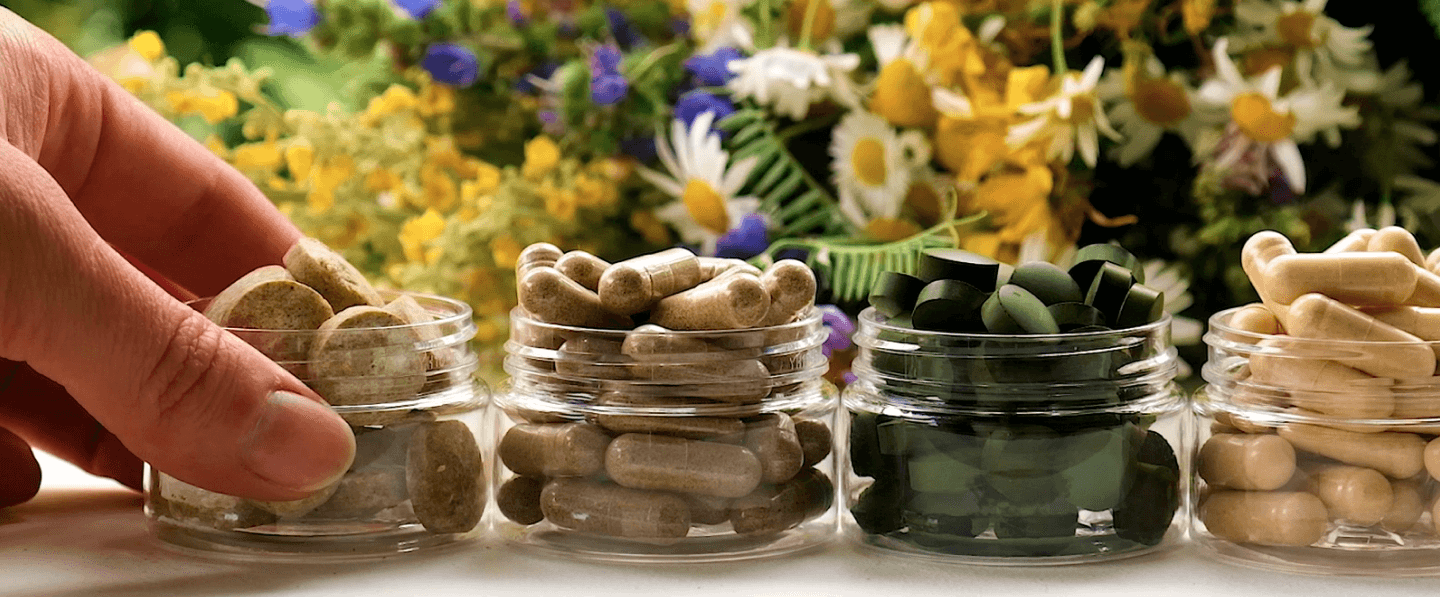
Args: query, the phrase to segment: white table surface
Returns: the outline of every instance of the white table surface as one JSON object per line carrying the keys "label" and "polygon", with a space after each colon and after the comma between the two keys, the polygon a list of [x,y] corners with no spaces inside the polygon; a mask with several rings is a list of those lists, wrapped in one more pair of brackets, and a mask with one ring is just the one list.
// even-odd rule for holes
{"label": "white table surface", "polygon": [[107,480],[95,478],[49,456],[40,456],[46,480],[38,497],[27,504],[0,511],[0,594],[13,595],[768,595],[1338,595],[1440,595],[1440,578],[1402,579],[1302,576],[1260,571],[1212,561],[1198,549],[1186,545],[1165,553],[1111,563],[1060,567],[973,567],[878,556],[841,542],[814,552],[764,561],[706,565],[614,565],[569,561],[518,551],[494,540],[429,554],[392,557],[360,564],[331,565],[241,564],[207,560],[171,553],[147,534],[139,496]]}

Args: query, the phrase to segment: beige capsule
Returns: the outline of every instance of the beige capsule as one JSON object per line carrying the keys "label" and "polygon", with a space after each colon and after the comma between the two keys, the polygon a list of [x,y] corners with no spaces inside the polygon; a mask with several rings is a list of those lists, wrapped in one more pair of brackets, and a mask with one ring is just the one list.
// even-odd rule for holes
{"label": "beige capsule", "polygon": [[1369,526],[1381,522],[1390,511],[1393,505],[1394,495],[1390,481],[1381,473],[1372,469],[1347,465],[1323,465],[1307,470],[1309,491],[1324,503],[1331,518],[1337,521],[1362,526]]}
{"label": "beige capsule", "polygon": [[413,397],[424,385],[429,358],[414,347],[421,340],[413,327],[397,315],[377,307],[355,306],[343,310],[320,326],[310,350],[310,386],[332,405],[368,405],[401,401]]}
{"label": "beige capsule", "polygon": [[749,494],[760,484],[763,468],[755,454],[745,447],[728,444],[688,440],[658,435],[633,433],[622,435],[611,442],[605,456],[605,470],[608,476],[618,484],[630,488],[700,494],[723,497],[736,498]]}
{"label": "beige capsule", "polygon": [[815,275],[808,266],[798,260],[784,259],[771,264],[759,278],[770,298],[769,309],[760,322],[759,326],[773,326],[792,322],[800,314],[808,310],[814,302],[817,286]]}
{"label": "beige capsule", "polygon": [[1291,479],[1296,469],[1296,454],[1289,442],[1273,434],[1216,434],[1206,440],[1198,455],[1198,468],[1200,476],[1209,484],[1243,490],[1276,490]]}
{"label": "beige capsule", "polygon": [[539,267],[553,267],[563,255],[562,251],[553,244],[541,242],[529,245],[519,254],[515,268],[517,281],[521,279],[532,269]]}
{"label": "beige capsule", "polygon": [[[662,415],[617,414],[596,412],[593,417],[594,423],[614,433],[654,433],[690,439],[731,443],[745,434],[745,424],[737,417],[722,417],[702,416],[679,413]],[[604,407],[675,407],[713,405],[717,403],[700,399],[661,397],[648,397],[641,395],[628,395],[620,391],[606,391],[597,400],[597,405]]]}
{"label": "beige capsule", "polygon": [[649,322],[673,330],[731,330],[751,327],[759,323],[769,308],[770,299],[758,277],[749,274],[739,273],[718,278],[682,292],[661,299],[650,313]]}
{"label": "beige capsule", "polygon": [[606,450],[612,438],[602,429],[590,423],[573,422],[561,424],[519,424],[507,430],[498,448],[498,455],[505,466],[518,475],[538,477],[563,477],[584,476],[596,473],[603,469]]}
{"label": "beige capsule", "polygon": [[700,265],[702,281],[707,281],[715,278],[723,273],[733,270],[749,273],[759,277],[762,273],[760,269],[743,260],[730,258],[706,257],[702,256],[697,258]]}
{"label": "beige capsule", "polygon": [[1423,460],[1425,469],[1430,475],[1434,479],[1440,480],[1440,436],[1428,442],[1423,450]]}
{"label": "beige capsule", "polygon": [[804,461],[804,453],[793,421],[788,414],[781,413],[767,413],[747,422],[744,446],[756,455],[762,466],[762,482],[776,484],[791,479],[801,468]]}
{"label": "beige capsule", "polygon": [[1319,293],[1343,303],[1362,305],[1398,305],[1405,302],[1416,290],[1417,268],[1402,255],[1391,252],[1353,252],[1328,254],[1299,254],[1278,256],[1269,262],[1263,273],[1265,287],[1271,299],[1282,304],[1290,304],[1306,294]]}
{"label": "beige capsule", "polygon": [[1230,318],[1229,325],[1238,330],[1263,335],[1271,335],[1280,334],[1282,330],[1278,319],[1262,304],[1249,304],[1238,311]]}
{"label": "beige capsule", "polygon": [[1306,492],[1221,491],[1210,494],[1199,504],[1200,519],[1210,534],[1232,542],[1276,546],[1306,546],[1321,540],[1329,529],[1329,517],[1324,503],[1317,497]]}
{"label": "beige capsule", "polygon": [[[1290,402],[1308,410],[1342,418],[1372,419],[1386,417],[1393,411],[1395,402],[1393,394],[1388,388],[1389,380],[1376,378],[1354,368],[1332,361],[1256,352],[1250,355],[1249,364],[1252,383],[1273,387],[1288,392]],[[1260,346],[1286,346],[1275,339],[1265,339]]]}
{"label": "beige capsule", "polygon": [[591,291],[598,291],[600,279],[604,271],[610,267],[610,263],[585,251],[574,250],[566,253],[556,260],[553,267],[558,271]]}
{"label": "beige capsule", "polygon": [[1400,254],[1417,266],[1425,267],[1425,257],[1412,233],[1405,229],[1397,226],[1389,226],[1376,231],[1369,239],[1366,250],[1372,252],[1392,252]]}
{"label": "beige capsule", "polygon": [[1429,346],[1440,359],[1440,344],[1434,341],[1440,341],[1440,308],[1429,307],[1399,306],[1395,307],[1362,309],[1362,311],[1382,322],[1413,335],[1422,340],[1433,343]]}
{"label": "beige capsule", "polygon": [[687,535],[692,522],[688,507],[684,499],[673,494],[628,488],[581,478],[559,478],[547,482],[541,494],[540,504],[544,519],[563,528],[621,538],[663,540],[683,538]]}
{"label": "beige capsule", "polygon": [[1352,345],[1345,347],[1356,355],[1337,358],[1339,362],[1377,377],[1401,379],[1433,376],[1435,371],[1436,355],[1431,348],[1417,337],[1380,321],[1350,306],[1318,293],[1310,293],[1299,298],[1290,307],[1286,328],[1294,337],[1339,341],[1380,341],[1372,346]]}
{"label": "beige capsule", "polygon": [[305,516],[329,500],[339,487],[343,478],[315,492],[304,498],[288,501],[265,501],[253,500],[249,502],[254,505],[281,518],[296,518]]}
{"label": "beige capsule", "polygon": [[1415,434],[1395,432],[1361,433],[1308,424],[1288,423],[1278,427],[1278,434],[1292,444],[1297,450],[1310,452],[1348,464],[1372,468],[1394,479],[1410,478],[1424,469],[1424,457],[1425,441]]}
{"label": "beige capsule", "polygon": [[1323,253],[1335,253],[1367,251],[1371,239],[1377,231],[1370,228],[1362,228],[1351,232],[1347,235],[1326,249]]}
{"label": "beige capsule", "polygon": [[598,283],[598,292],[602,304],[613,313],[631,315],[649,309],[664,298],[694,287],[701,282],[700,266],[695,254],[683,248],[675,248],[615,263],[605,270]]}
{"label": "beige capsule", "polygon": [[517,293],[521,307],[541,320],[549,323],[592,328],[630,328],[632,324],[628,318],[607,311],[596,294],[565,276],[552,267],[540,266],[529,269],[518,282]]}
{"label": "beige capsule", "polygon": [[312,288],[326,299],[336,313],[350,307],[363,305],[377,307],[384,305],[384,301],[380,294],[364,277],[358,269],[322,242],[312,238],[302,238],[282,257],[285,267],[297,281]]}
{"label": "beige capsule", "polygon": [[408,498],[404,469],[391,468],[349,472],[341,479],[334,492],[326,502],[307,514],[307,519],[319,519],[356,521],[371,517],[383,510],[399,505]]}
{"label": "beige capsule", "polygon": [[1397,480],[1392,483],[1393,500],[1390,509],[1380,523],[1381,528],[1396,533],[1400,533],[1410,530],[1418,522],[1425,510],[1424,499],[1420,491],[1420,484],[1413,480]]}
{"label": "beige capsule", "polygon": [[[309,332],[315,330],[334,315],[329,303],[315,290],[294,280],[290,273],[280,266],[264,266],[245,275],[218,294],[204,311],[204,315],[217,325],[233,329],[252,329],[268,331],[254,333],[236,332],[242,339],[301,379],[309,378],[307,360],[313,337]],[[271,331],[296,330],[295,335]]]}
{"label": "beige capsule", "polygon": [[1427,254],[1425,264],[1426,269],[1436,273],[1438,267],[1440,269],[1440,248],[1436,248]]}
{"label": "beige capsule", "polygon": [[1248,238],[1242,249],[1242,268],[1264,303],[1276,316],[1283,325],[1286,320],[1285,306],[1272,298],[1264,277],[1265,269],[1275,257],[1295,254],[1297,252],[1287,237],[1275,231],[1261,231]]}
{"label": "beige capsule", "polygon": [[1440,307],[1440,276],[1426,269],[1417,266],[1413,268],[1417,275],[1417,283],[1413,293],[1405,300],[1406,304],[1423,307]]}

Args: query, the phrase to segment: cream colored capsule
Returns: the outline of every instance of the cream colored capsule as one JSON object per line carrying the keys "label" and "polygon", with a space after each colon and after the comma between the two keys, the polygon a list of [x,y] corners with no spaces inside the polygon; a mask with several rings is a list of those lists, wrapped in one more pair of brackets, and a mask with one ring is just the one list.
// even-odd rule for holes
{"label": "cream colored capsule", "polygon": [[564,254],[554,263],[554,267],[560,272],[590,290],[597,291],[599,286],[599,281],[603,273],[612,264],[587,252],[575,250]]}
{"label": "cream colored capsule", "polygon": [[[1308,410],[1340,418],[1372,419],[1389,416],[1394,407],[1394,398],[1387,385],[1389,381],[1377,379],[1363,372],[1333,361],[1284,356],[1257,352],[1250,356],[1249,364],[1251,375],[1250,382],[1274,387],[1288,392],[1292,404]],[[1260,345],[1284,347],[1288,345],[1279,339],[1266,339]]]}
{"label": "cream colored capsule", "polygon": [[1417,275],[1417,285],[1410,297],[1406,299],[1405,304],[1423,307],[1440,307],[1440,276],[1424,268],[1414,267]]}
{"label": "cream colored capsule", "polygon": [[1278,546],[1307,546],[1323,538],[1329,527],[1329,518],[1324,503],[1314,495],[1304,492],[1273,492],[1224,491],[1211,494],[1200,505],[1200,519],[1211,535],[1234,542]]}
{"label": "cream colored capsule", "polygon": [[1390,509],[1380,523],[1381,528],[1396,533],[1404,532],[1412,528],[1419,520],[1425,510],[1424,499],[1420,492],[1419,484],[1412,480],[1397,480],[1392,483],[1393,500]]}
{"label": "cream colored capsule", "polygon": [[[1440,308],[1431,307],[1398,306],[1395,307],[1363,309],[1363,311],[1380,321],[1411,334],[1425,341],[1440,341]],[[1431,344],[1431,349],[1440,359],[1440,343]]]}
{"label": "cream colored capsule", "polygon": [[1346,236],[1335,243],[1324,251],[1324,253],[1358,252],[1367,250],[1370,240],[1376,233],[1376,229],[1366,228],[1362,228],[1351,232]]}
{"label": "cream colored capsule", "polygon": [[1425,257],[1414,236],[1406,229],[1395,226],[1389,226],[1381,229],[1371,236],[1366,249],[1371,252],[1394,252],[1404,256],[1414,264],[1423,268],[1425,264]]}
{"label": "cream colored capsule", "polygon": [[700,266],[694,253],[684,248],[674,248],[652,254],[644,255],[613,264],[601,276],[598,286],[598,292],[603,305],[612,312],[624,315],[630,315],[649,309],[662,299],[669,296],[694,287],[701,282]]}
{"label": "cream colored capsule", "polygon": [[553,267],[539,266],[530,269],[519,281],[517,292],[521,307],[541,320],[549,323],[594,328],[629,328],[629,319],[607,311],[596,294],[562,274]]}
{"label": "cream colored capsule", "polygon": [[1345,465],[1325,465],[1309,470],[1308,489],[1324,503],[1331,518],[1348,523],[1363,526],[1374,525],[1383,520],[1393,505],[1394,495],[1390,481],[1378,471],[1368,468]]}
{"label": "cream colored capsule", "polygon": [[1265,285],[1264,270],[1274,258],[1286,255],[1292,255],[1297,252],[1287,237],[1275,231],[1261,231],[1250,236],[1242,250],[1242,266],[1244,271],[1264,303],[1270,306],[1273,302]]}
{"label": "cream colored capsule", "polygon": [[[594,423],[614,433],[654,433],[690,439],[723,442],[737,441],[745,436],[745,423],[734,417],[718,417],[677,414],[648,415],[604,413],[594,414]],[[615,391],[607,391],[597,401],[597,405],[603,407],[678,407],[712,405],[716,404],[702,399],[628,396]]]}
{"label": "cream colored capsule", "polygon": [[1201,477],[1209,484],[1243,490],[1276,490],[1288,482],[1294,473],[1296,465],[1296,454],[1290,443],[1276,435],[1268,434],[1216,434],[1207,440],[1199,453],[1198,466]]}
{"label": "cream colored capsule", "polygon": [[1306,293],[1319,293],[1343,303],[1362,305],[1397,305],[1405,302],[1415,291],[1418,270],[1404,256],[1391,252],[1353,252],[1328,254],[1298,254],[1277,256],[1268,263],[1263,272],[1264,286],[1270,299],[1281,304],[1291,304]]}
{"label": "cream colored capsule", "polygon": [[1440,268],[1440,248],[1437,248],[1429,253],[1426,258],[1425,265],[1426,269],[1435,272]]}
{"label": "cream colored capsule", "polygon": [[1398,479],[1409,478],[1424,469],[1424,459],[1425,441],[1415,434],[1395,432],[1361,433],[1308,424],[1290,423],[1279,426],[1277,433],[1299,450],[1306,451],[1345,463],[1375,469],[1392,478]]}
{"label": "cream colored capsule", "polygon": [[1423,457],[1425,468],[1432,478],[1440,480],[1440,436],[1426,444],[1423,453]]}
{"label": "cream colored capsule", "polygon": [[1384,323],[1354,308],[1321,294],[1311,293],[1298,298],[1291,306],[1286,328],[1295,337],[1340,341],[1380,341],[1375,346],[1347,345],[1356,355],[1337,358],[1339,362],[1377,377],[1401,379],[1432,376],[1435,370],[1436,354],[1416,336]]}
{"label": "cream colored capsule", "polygon": [[769,308],[770,298],[759,278],[749,274],[740,273],[721,277],[690,289],[661,299],[650,313],[648,322],[674,330],[723,330],[749,328],[759,323]]}
{"label": "cream colored capsule", "polygon": [[1264,335],[1274,335],[1282,332],[1279,320],[1262,304],[1250,304],[1234,313],[1229,322],[1230,327],[1241,331]]}

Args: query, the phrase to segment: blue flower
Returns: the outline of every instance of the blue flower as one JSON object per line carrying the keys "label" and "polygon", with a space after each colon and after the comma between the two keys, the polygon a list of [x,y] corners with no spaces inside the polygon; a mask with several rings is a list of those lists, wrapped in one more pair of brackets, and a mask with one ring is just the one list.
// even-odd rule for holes
{"label": "blue flower", "polygon": [[[718,123],[734,113],[736,109],[733,103],[725,97],[717,96],[704,91],[696,90],[684,94],[679,99],[674,108],[675,117],[685,122],[687,127],[692,126],[695,120],[702,114],[709,112],[714,113],[713,123]],[[722,138],[728,136],[728,132],[721,131]]]}
{"label": "blue flower", "polygon": [[757,255],[764,251],[769,245],[767,222],[764,216],[752,213],[745,216],[739,224],[723,235],[717,240],[716,249],[716,257],[727,258],[748,259]]}
{"label": "blue flower", "polygon": [[617,103],[624,99],[628,93],[628,83],[623,76],[614,73],[591,77],[591,98],[594,103],[602,105],[608,105]]}
{"label": "blue flower", "polygon": [[448,43],[436,43],[429,46],[420,64],[436,81],[459,87],[469,87],[478,79],[478,60],[474,52],[464,46]]}
{"label": "blue flower", "polygon": [[313,5],[307,0],[269,0],[265,7],[269,23],[268,34],[273,35],[303,35],[317,25],[321,18],[319,13]]}
{"label": "blue flower", "polygon": [[850,348],[853,344],[851,338],[856,329],[854,322],[841,310],[833,305],[820,305],[819,308],[821,312],[823,325],[829,330],[829,335],[822,345],[822,352],[828,358],[834,351],[840,351]]}
{"label": "blue flower", "polygon": [[590,57],[590,66],[592,77],[598,77],[609,74],[618,74],[620,63],[623,57],[619,49],[612,45],[604,45],[596,48]]}
{"label": "blue flower", "polygon": [[691,24],[689,20],[684,18],[677,17],[670,20],[670,29],[673,34],[678,37],[688,37],[691,30]]}
{"label": "blue flower", "polygon": [[703,86],[723,86],[736,75],[728,70],[729,62],[743,58],[740,51],[731,47],[721,47],[709,55],[697,54],[685,60],[684,66]]}
{"label": "blue flower", "polygon": [[623,47],[633,47],[643,40],[623,12],[615,8],[607,7],[605,11],[611,32],[618,43]]}
{"label": "blue flower", "polygon": [[413,18],[417,20],[422,20],[435,9],[441,5],[442,0],[395,0],[393,1],[405,11]]}

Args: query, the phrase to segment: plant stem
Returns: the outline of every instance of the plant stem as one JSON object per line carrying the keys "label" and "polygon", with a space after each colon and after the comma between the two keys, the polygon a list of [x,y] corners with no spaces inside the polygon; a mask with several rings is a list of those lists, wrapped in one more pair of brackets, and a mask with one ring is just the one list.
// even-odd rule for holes
{"label": "plant stem", "polygon": [[816,130],[829,127],[839,120],[840,114],[835,114],[818,118],[808,118],[777,132],[776,137],[782,141],[786,141],[796,136]]}
{"label": "plant stem", "polygon": [[1054,74],[1059,75],[1069,72],[1065,57],[1062,32],[1063,12],[1062,0],[1052,0],[1051,7],[1050,33],[1052,48],[1052,60],[1054,64]]}
{"label": "plant stem", "polygon": [[759,0],[758,5],[759,27],[760,30],[757,41],[757,47],[760,49],[765,49],[773,46],[775,38],[774,34],[770,0]]}
{"label": "plant stem", "polygon": [[811,50],[811,38],[814,20],[817,13],[820,3],[829,0],[807,0],[807,4],[801,31],[799,43],[800,48],[806,50]]}

